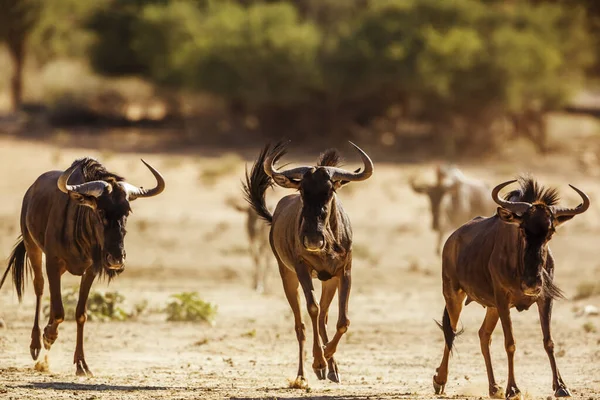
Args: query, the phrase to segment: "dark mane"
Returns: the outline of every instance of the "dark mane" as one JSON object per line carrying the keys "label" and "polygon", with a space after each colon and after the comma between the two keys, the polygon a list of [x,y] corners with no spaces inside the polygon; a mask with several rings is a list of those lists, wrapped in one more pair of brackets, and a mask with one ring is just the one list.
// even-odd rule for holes
{"label": "dark mane", "polygon": [[325,150],[327,151],[321,153],[318,161],[317,166],[339,167],[342,160],[341,156],[338,150],[334,148]]}
{"label": "dark mane", "polygon": [[549,188],[539,185],[537,181],[533,178],[528,176],[521,176],[517,179],[521,189],[514,190],[510,192],[505,196],[505,200],[520,201],[531,203],[542,203],[548,206],[552,206],[558,204],[560,199],[558,192],[555,188]]}
{"label": "dark mane", "polygon": [[73,162],[72,166],[78,163],[81,163],[82,172],[85,182],[97,180],[112,181],[124,181],[124,178],[108,171],[106,169],[101,163],[94,159],[89,157],[83,157],[85,158],[78,159]]}

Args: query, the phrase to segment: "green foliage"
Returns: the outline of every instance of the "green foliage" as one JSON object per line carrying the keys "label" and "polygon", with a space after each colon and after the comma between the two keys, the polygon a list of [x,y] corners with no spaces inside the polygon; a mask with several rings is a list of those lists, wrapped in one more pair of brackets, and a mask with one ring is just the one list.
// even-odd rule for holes
{"label": "green foliage", "polygon": [[87,50],[93,39],[93,34],[86,27],[87,19],[100,8],[105,1],[55,0],[44,0],[39,22],[31,34],[30,45],[36,60],[42,64],[58,58],[78,58],[83,59],[87,58]]}
{"label": "green foliage", "polygon": [[168,304],[165,310],[167,314],[167,321],[207,322],[213,326],[217,311],[217,306],[202,300],[199,296],[197,292],[183,292],[181,293],[172,295],[173,300]]}
{"label": "green foliage", "polygon": [[[117,292],[98,292],[92,291],[89,295],[87,303],[87,312],[88,320],[105,322],[110,321],[123,321],[135,318],[145,311],[147,304],[145,301],[135,305],[133,310],[129,311],[125,310],[124,305],[125,297]],[[71,288],[63,292],[62,298],[65,315],[65,320],[70,321],[76,320],[76,309],[78,301],[79,288]],[[48,318],[50,314],[50,303],[43,307],[44,316]]]}

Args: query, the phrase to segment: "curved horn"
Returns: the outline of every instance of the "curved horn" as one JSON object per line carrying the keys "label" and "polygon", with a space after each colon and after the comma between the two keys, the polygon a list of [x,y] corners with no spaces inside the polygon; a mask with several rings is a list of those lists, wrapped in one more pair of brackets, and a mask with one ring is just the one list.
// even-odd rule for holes
{"label": "curved horn", "polygon": [[298,167],[283,171],[279,171],[274,165],[279,158],[284,155],[286,150],[284,144],[277,144],[263,162],[263,168],[266,174],[270,177],[280,186],[287,188],[294,188],[296,189],[300,186],[293,180],[298,180],[302,178],[306,172],[312,169],[312,167],[302,166],[304,167]]}
{"label": "curved horn", "polygon": [[552,207],[552,210],[556,217],[563,216],[572,216],[583,213],[589,208],[590,204],[590,200],[588,196],[582,191],[572,185],[569,184],[570,187],[579,194],[583,201],[583,203],[578,206],[574,208],[564,208]]}
{"label": "curved horn", "polygon": [[144,189],[131,184],[126,182],[119,182],[128,194],[129,201],[132,201],[138,198],[143,198],[156,196],[163,192],[165,188],[165,181],[161,174],[153,167],[142,159],[141,160],[144,164],[151,172],[154,176],[157,182],[156,188],[148,189]]}
{"label": "curved horn", "polygon": [[500,190],[509,185],[517,181],[518,180],[512,180],[505,182],[498,185],[492,190],[491,196],[495,203],[508,210],[516,214],[521,215],[527,211],[532,205],[526,202],[516,202],[504,200],[499,198],[499,194]]}
{"label": "curved horn", "polygon": [[369,178],[372,174],[374,169],[373,162],[365,152],[355,144],[350,141],[349,143],[357,149],[360,155],[364,165],[364,168],[362,172],[350,172],[340,168],[331,167],[327,167],[328,170],[331,171],[331,179],[337,181],[363,181]]}
{"label": "curved horn", "polygon": [[83,195],[92,196],[97,198],[103,194],[105,190],[112,190],[112,186],[108,183],[101,180],[88,182],[76,185],[68,185],[68,180],[72,174],[82,163],[78,162],[63,172],[57,180],[57,186],[63,193],[67,194],[70,192],[75,192]]}

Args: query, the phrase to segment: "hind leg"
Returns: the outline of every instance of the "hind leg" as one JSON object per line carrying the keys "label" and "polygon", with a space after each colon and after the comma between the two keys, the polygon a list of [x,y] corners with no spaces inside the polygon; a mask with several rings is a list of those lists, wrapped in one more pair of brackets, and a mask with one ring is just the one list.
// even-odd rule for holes
{"label": "hind leg", "polygon": [[446,302],[442,323],[442,328],[444,332],[445,344],[443,356],[440,365],[436,370],[437,374],[433,378],[433,384],[436,394],[442,394],[447,381],[448,373],[449,356],[452,349],[452,344],[454,339],[457,334],[457,325],[466,295],[461,289],[449,291],[444,290],[444,295]]}
{"label": "hind leg", "polygon": [[33,281],[36,298],[36,304],[34,322],[31,335],[30,352],[33,360],[37,360],[41,349],[41,334],[39,322],[41,307],[41,303],[44,287],[44,280],[42,268],[42,250],[30,240],[27,239],[27,235],[25,235],[24,240],[25,248],[33,270]]}

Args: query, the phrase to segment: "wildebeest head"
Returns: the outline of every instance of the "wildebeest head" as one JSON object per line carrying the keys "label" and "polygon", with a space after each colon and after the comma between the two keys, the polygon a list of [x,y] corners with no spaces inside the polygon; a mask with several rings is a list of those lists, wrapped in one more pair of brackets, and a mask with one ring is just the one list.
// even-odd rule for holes
{"label": "wildebeest head", "polygon": [[430,202],[430,206],[432,217],[432,229],[436,231],[440,229],[442,214],[441,210],[442,206],[442,201],[447,194],[451,194],[456,188],[457,183],[452,174],[455,169],[454,167],[445,168],[447,167],[438,166],[436,173],[437,173],[437,181],[434,185],[420,184],[420,185],[415,182],[414,178],[410,180],[411,188],[417,193],[426,195]]}
{"label": "wildebeest head", "polygon": [[350,142],[359,152],[364,165],[363,171],[350,172],[338,167],[339,155],[336,150],[327,151],[322,156],[317,166],[305,166],[279,171],[273,164],[286,153],[285,144],[278,144],[264,161],[263,169],[274,181],[278,185],[285,188],[299,189],[302,202],[302,209],[300,218],[299,235],[302,244],[307,251],[318,252],[325,249],[327,240],[326,235],[326,230],[330,215],[335,191],[350,182],[367,180],[373,174],[373,164],[368,155],[356,145]]}
{"label": "wildebeest head", "polygon": [[[89,207],[93,211],[96,222],[92,224],[101,254],[101,262],[104,268],[114,271],[123,271],[126,254],[124,246],[127,217],[131,211],[130,202],[138,198],[152,197],[161,193],[165,187],[165,181],[158,171],[143,160],[142,161],[155,177],[157,181],[157,187],[148,190],[134,186],[126,182],[120,177],[107,172],[101,164],[92,159],[86,158],[75,162],[71,167],[62,173],[57,182],[58,188],[81,206]],[[80,167],[85,179],[88,174],[94,176],[97,180],[88,181],[84,183],[72,185],[68,184],[69,177]]]}
{"label": "wildebeest head", "polygon": [[564,208],[557,206],[559,198],[556,190],[539,187],[533,179],[521,179],[521,189],[509,193],[504,200],[498,196],[500,190],[517,180],[507,181],[495,187],[492,192],[492,198],[499,206],[496,213],[502,221],[519,226],[520,235],[526,244],[523,255],[523,266],[521,288],[526,295],[538,295],[541,289],[543,268],[547,258],[547,245],[558,226],[571,219],[576,215],[584,212],[589,208],[590,200],[586,194],[572,185],[568,185],[578,193],[583,200],[582,204],[574,208]]}

